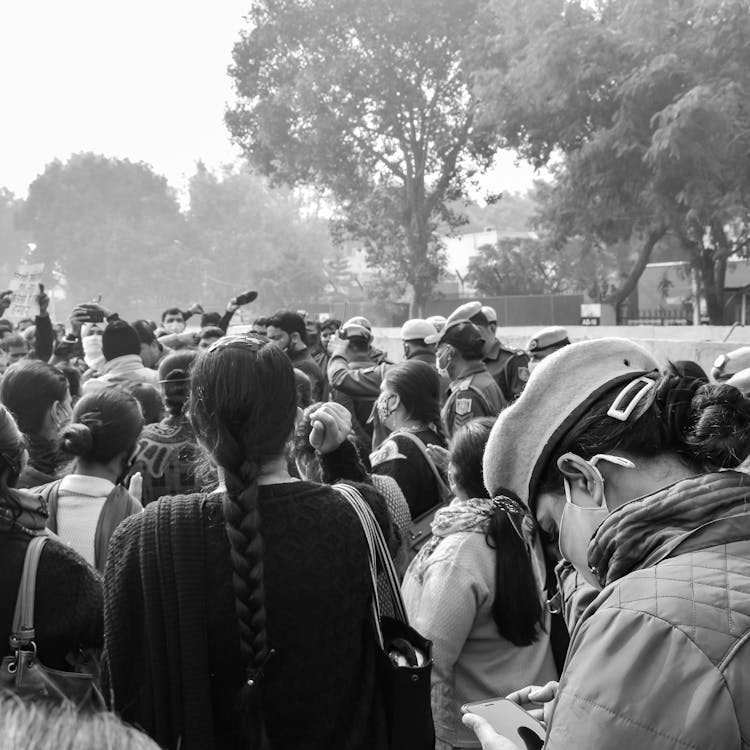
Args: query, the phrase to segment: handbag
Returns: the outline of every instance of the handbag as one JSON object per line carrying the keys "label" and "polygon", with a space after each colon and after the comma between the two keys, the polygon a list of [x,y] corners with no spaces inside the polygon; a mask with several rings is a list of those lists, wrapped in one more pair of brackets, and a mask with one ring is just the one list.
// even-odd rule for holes
{"label": "handbag", "polygon": [[436,480],[440,502],[434,507],[412,520],[406,542],[410,561],[432,536],[432,523],[436,512],[449,503],[453,495],[452,491],[446,483],[426,449],[424,443],[416,436],[406,431],[393,433],[390,437],[398,436],[408,438],[420,452],[422,456],[430,468]]}
{"label": "handbag", "polygon": [[37,570],[42,551],[48,536],[36,536],[27,545],[23,569],[19,586],[10,638],[11,655],[3,658],[0,675],[0,689],[6,689],[28,700],[51,700],[55,702],[71,701],[79,708],[104,708],[104,700],[98,689],[93,675],[85,672],[68,672],[45,667],[37,657],[34,623],[34,604]]}
{"label": "handbag", "polygon": [[[378,680],[382,688],[388,725],[387,730],[390,750],[435,750],[435,736],[431,705],[432,643],[410,627],[399,585],[396,571],[381,530],[372,511],[358,491],[351,486],[340,484],[335,487],[346,499],[357,514],[368,545],[370,575],[372,591],[371,608],[377,647],[376,657]],[[394,613],[393,617],[383,616],[377,582],[379,566],[387,581]]]}

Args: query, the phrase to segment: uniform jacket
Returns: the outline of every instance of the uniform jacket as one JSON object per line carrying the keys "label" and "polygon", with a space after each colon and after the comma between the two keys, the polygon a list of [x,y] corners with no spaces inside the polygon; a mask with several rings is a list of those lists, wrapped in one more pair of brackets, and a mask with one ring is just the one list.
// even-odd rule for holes
{"label": "uniform jacket", "polygon": [[520,395],[529,377],[529,371],[528,367],[529,359],[525,352],[505,349],[497,339],[486,354],[484,360],[486,367],[500,388],[506,400],[511,403]]}
{"label": "uniform jacket", "polygon": [[481,361],[475,363],[469,371],[464,373],[461,378],[452,382],[442,412],[442,419],[446,435],[451,438],[456,430],[476,417],[496,416],[507,406],[507,402],[498,386]]}
{"label": "uniform jacket", "polygon": [[710,750],[741,750],[750,747],[750,490],[750,476],[728,470],[687,479],[651,495],[634,500],[612,513],[598,529],[589,547],[589,562],[604,588],[584,612],[574,630],[545,746],[549,750],[627,748],[646,750],[672,748]]}

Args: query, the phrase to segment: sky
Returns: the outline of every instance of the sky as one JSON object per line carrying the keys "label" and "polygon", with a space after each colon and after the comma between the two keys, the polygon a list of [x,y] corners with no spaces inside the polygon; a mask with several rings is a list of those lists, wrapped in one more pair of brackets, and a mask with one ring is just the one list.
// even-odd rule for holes
{"label": "sky", "polygon": [[[198,159],[214,169],[240,156],[230,141],[222,118],[234,95],[227,67],[251,0],[128,0],[2,0],[0,10],[0,185],[25,198],[29,185],[55,157],[65,161],[72,153],[87,151],[148,163],[182,193]],[[522,191],[529,187],[534,176],[530,166],[515,167],[512,153],[499,156],[497,168],[484,180],[488,189]]]}

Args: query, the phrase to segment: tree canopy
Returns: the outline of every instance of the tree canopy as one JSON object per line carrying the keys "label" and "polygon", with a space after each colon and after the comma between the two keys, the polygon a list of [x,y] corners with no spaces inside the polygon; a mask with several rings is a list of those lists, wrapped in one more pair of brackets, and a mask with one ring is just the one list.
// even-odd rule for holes
{"label": "tree canopy", "polygon": [[447,202],[460,197],[476,166],[489,163],[494,149],[493,127],[480,128],[475,121],[476,101],[465,61],[479,0],[333,0],[323,3],[294,0],[256,0],[249,11],[248,26],[235,46],[232,73],[239,101],[227,115],[228,128],[252,164],[275,181],[316,186],[331,195],[339,208],[338,223],[340,233],[365,241],[371,264],[411,287],[416,308],[424,303],[438,278],[443,263],[436,232],[439,220],[454,221]]}
{"label": "tree canopy", "polygon": [[595,4],[572,0],[491,0],[481,26],[482,43],[476,77],[485,122],[496,122],[505,141],[536,165],[548,164],[557,156],[556,225],[561,239],[577,235],[596,247],[624,241],[640,244],[629,275],[612,299],[618,303],[633,288],[657,241],[667,233],[679,237],[687,257],[700,274],[711,322],[723,322],[723,288],[727,259],[732,253],[744,251],[750,174],[750,113],[747,108],[750,80],[750,17],[745,0],[692,0],[658,3],[647,0],[601,0]]}

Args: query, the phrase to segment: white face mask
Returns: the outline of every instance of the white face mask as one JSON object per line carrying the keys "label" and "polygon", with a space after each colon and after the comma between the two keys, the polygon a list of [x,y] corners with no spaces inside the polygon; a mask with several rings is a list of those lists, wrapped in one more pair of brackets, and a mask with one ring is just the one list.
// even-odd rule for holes
{"label": "white face mask", "polygon": [[99,370],[107,363],[102,352],[102,335],[96,334],[91,335],[82,336],[81,341],[82,347],[84,354],[84,360],[87,366],[93,370]]}
{"label": "white face mask", "polygon": [[185,329],[186,325],[184,321],[176,320],[171,320],[163,323],[163,328],[169,333],[173,334],[177,334],[182,333]]}
{"label": "white face mask", "polygon": [[589,566],[588,557],[589,544],[596,531],[610,513],[604,494],[604,479],[596,465],[597,461],[606,461],[627,468],[635,468],[634,463],[622,457],[605,454],[597,454],[587,461],[599,479],[602,490],[602,501],[600,506],[584,507],[575,504],[572,499],[569,478],[564,477],[566,500],[559,527],[559,545],[562,556],[574,566],[584,579],[597,589],[601,589],[601,585]]}

